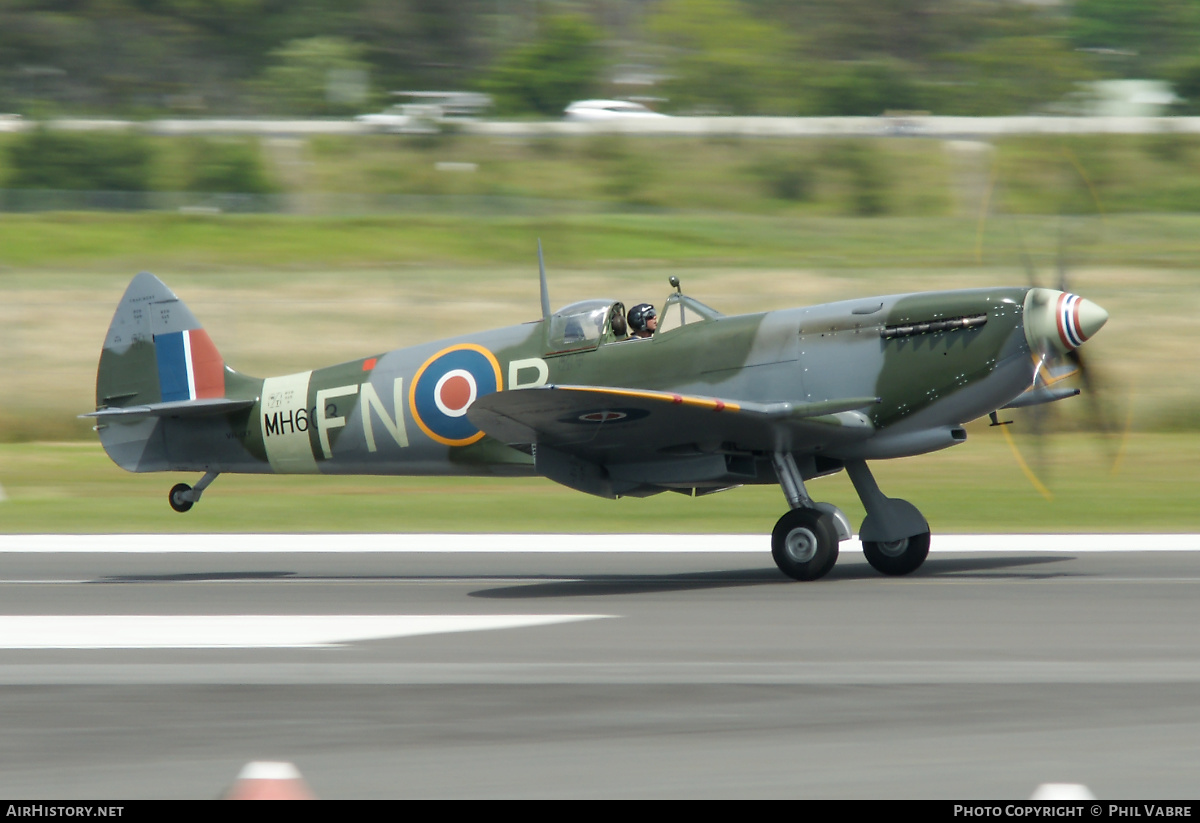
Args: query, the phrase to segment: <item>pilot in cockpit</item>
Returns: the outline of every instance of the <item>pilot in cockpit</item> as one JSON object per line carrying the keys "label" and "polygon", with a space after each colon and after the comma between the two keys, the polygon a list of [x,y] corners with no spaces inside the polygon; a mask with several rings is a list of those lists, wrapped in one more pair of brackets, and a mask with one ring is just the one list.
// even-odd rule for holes
{"label": "pilot in cockpit", "polygon": [[630,309],[627,318],[629,327],[632,331],[632,338],[647,338],[652,336],[657,328],[657,314],[652,304],[642,303],[634,306]]}

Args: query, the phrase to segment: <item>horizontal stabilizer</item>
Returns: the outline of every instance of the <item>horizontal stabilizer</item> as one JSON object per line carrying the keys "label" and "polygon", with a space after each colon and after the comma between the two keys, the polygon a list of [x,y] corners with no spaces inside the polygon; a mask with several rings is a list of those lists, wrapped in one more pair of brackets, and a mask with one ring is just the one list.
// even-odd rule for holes
{"label": "horizontal stabilizer", "polygon": [[130,421],[148,417],[166,417],[189,418],[226,414],[250,408],[257,402],[257,398],[246,399],[207,398],[194,400],[173,401],[122,407],[104,408],[78,416],[82,418],[111,419]]}

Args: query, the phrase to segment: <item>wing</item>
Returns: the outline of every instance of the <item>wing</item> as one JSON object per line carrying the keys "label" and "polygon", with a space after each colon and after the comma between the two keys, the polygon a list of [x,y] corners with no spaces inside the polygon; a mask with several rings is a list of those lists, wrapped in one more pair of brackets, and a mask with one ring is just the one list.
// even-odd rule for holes
{"label": "wing", "polygon": [[787,451],[802,451],[866,439],[875,429],[861,409],[878,403],[877,397],[849,398],[811,403],[757,403],[702,396],[610,387],[547,386],[498,392],[478,399],[468,412],[469,419],[485,433],[508,444],[537,444],[601,465],[632,463],[669,455]]}

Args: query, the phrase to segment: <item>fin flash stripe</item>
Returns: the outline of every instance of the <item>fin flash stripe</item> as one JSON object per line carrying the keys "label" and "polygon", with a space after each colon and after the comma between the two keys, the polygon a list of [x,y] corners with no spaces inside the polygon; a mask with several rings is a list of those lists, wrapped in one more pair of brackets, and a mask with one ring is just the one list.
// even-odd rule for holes
{"label": "fin flash stripe", "polygon": [[207,332],[199,328],[156,335],[154,342],[162,402],[182,401],[206,398],[222,398],[225,393],[223,361]]}

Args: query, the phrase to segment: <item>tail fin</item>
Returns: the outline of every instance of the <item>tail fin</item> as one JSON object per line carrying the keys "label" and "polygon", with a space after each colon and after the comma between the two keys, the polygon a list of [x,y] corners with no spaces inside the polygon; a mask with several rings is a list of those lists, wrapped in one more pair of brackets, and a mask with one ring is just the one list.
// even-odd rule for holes
{"label": "tail fin", "polygon": [[[214,344],[187,306],[154,275],[143,272],[134,277],[117,307],[104,342],[97,374],[96,411],[82,416],[96,419],[101,442],[112,460],[129,471],[152,471],[206,465],[209,458],[219,458],[209,436],[210,425],[193,419],[212,418],[248,409],[257,401],[256,380],[238,374],[226,365]],[[194,420],[185,441],[168,448],[168,426],[178,435],[179,421]]]}
{"label": "tail fin", "polygon": [[96,401],[98,409],[225,397],[226,365],[211,339],[185,304],[154,275],[143,272],[133,278],[120,302],[110,325],[101,356],[97,377]]}

